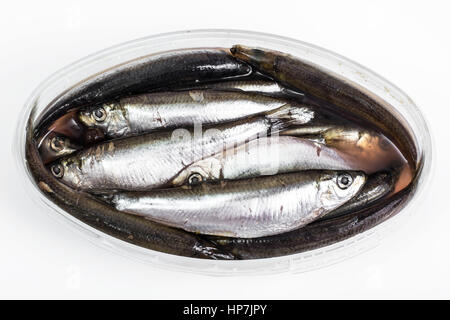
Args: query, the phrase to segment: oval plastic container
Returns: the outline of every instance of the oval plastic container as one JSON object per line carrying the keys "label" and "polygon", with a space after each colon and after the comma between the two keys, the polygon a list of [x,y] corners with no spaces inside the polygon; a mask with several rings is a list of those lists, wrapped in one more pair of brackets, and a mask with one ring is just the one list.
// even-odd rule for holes
{"label": "oval plastic container", "polygon": [[[273,35],[245,31],[223,30],[199,30],[178,32],[158,35],[136,40],[115,46],[84,58],[62,69],[55,73],[38,86],[26,102],[18,124],[16,150],[17,160],[26,191],[54,217],[73,228],[77,232],[99,245],[131,258],[162,267],[215,275],[257,274],[289,271],[294,272],[301,272],[329,265],[356,255],[375,246],[399,226],[412,214],[421,210],[419,198],[423,197],[423,190],[430,174],[432,156],[431,139],[425,120],[416,105],[407,95],[394,85],[368,69],[348,59],[327,50],[300,41]],[[28,170],[25,160],[25,124],[30,115],[34,118],[43,112],[51,101],[63,91],[91,75],[124,62],[149,54],[179,49],[207,47],[230,47],[235,44],[240,44],[253,47],[261,47],[288,53],[321,66],[361,85],[387,101],[406,119],[416,136],[419,156],[424,155],[424,164],[415,196],[411,200],[397,215],[375,227],[346,240],[324,247],[306,252],[274,258],[236,261],[219,261],[189,258],[167,254],[139,247],[109,236],[83,223],[58,207],[43,195],[38,189]]]}

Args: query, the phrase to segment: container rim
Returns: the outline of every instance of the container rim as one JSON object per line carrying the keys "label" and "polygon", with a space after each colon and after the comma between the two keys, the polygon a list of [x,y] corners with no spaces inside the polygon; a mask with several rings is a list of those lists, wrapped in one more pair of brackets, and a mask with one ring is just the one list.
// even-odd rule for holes
{"label": "container rim", "polygon": [[[56,71],[39,84],[26,101],[19,115],[12,151],[16,159],[16,166],[22,179],[26,193],[56,219],[100,247],[106,248],[129,258],[167,269],[177,270],[217,276],[270,274],[288,271],[293,272],[303,272],[327,266],[357,255],[376,246],[395,228],[401,225],[410,212],[412,204],[417,205],[434,173],[432,163],[434,159],[434,151],[432,135],[427,121],[421,111],[408,95],[395,85],[371,70],[341,55],[315,45],[288,37],[259,32],[230,29],[197,29],[164,33],[140,38],[115,45],[84,57]],[[424,161],[415,195],[398,214],[368,230],[339,242],[309,251],[278,257],[250,260],[228,261],[208,260],[178,256],[142,248],[107,235],[83,223],[55,205],[39,191],[27,167],[25,156],[25,129],[29,117],[34,115],[35,108],[39,102],[40,93],[47,87],[63,75],[77,70],[80,66],[90,64],[109,56],[131,49],[146,46],[151,42],[175,42],[180,39],[189,40],[204,38],[215,38],[220,36],[262,41],[275,45],[280,45],[297,48],[308,48],[326,58],[337,60],[352,68],[360,70],[381,82],[387,84],[396,94],[400,94],[407,101],[410,114],[418,122],[420,133],[424,135],[419,142]]]}

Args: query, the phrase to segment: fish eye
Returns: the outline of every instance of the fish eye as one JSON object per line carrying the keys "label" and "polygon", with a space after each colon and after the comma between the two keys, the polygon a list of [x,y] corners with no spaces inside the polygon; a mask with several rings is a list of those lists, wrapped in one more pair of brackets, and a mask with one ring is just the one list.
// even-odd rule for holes
{"label": "fish eye", "polygon": [[52,138],[50,142],[50,147],[53,151],[58,152],[62,151],[64,148],[64,140],[63,138],[59,136],[56,136]]}
{"label": "fish eye", "polygon": [[106,118],[106,112],[101,106],[93,111],[92,115],[95,121],[100,122],[104,121]]}
{"label": "fish eye", "polygon": [[202,182],[203,180],[203,178],[201,174],[197,173],[194,173],[190,175],[188,179],[188,184],[191,185],[196,185]]}
{"label": "fish eye", "polygon": [[351,186],[351,185],[353,182],[353,178],[350,174],[346,173],[344,173],[337,176],[337,184],[340,189],[346,189]]}
{"label": "fish eye", "polygon": [[51,166],[51,171],[53,175],[57,178],[62,178],[64,174],[64,170],[61,164],[55,164]]}

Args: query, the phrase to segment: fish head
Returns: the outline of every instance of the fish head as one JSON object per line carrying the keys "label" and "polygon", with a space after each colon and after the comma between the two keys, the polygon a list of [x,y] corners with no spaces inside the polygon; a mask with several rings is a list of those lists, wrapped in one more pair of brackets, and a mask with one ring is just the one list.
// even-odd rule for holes
{"label": "fish head", "polygon": [[54,132],[50,132],[41,138],[38,144],[39,153],[44,163],[48,163],[53,161],[61,157],[66,156],[80,149],[81,147],[73,142],[67,137],[63,135]]}
{"label": "fish head", "polygon": [[221,173],[221,165],[219,160],[214,157],[210,157],[196,162],[182,170],[171,182],[172,186],[189,185],[194,185],[202,182],[208,180],[215,180],[220,179]]}
{"label": "fish head", "polygon": [[49,167],[50,171],[54,177],[60,180],[67,185],[74,188],[78,187],[82,180],[80,174],[81,173],[79,164],[74,160],[70,158],[63,158],[52,163]]}
{"label": "fish head", "polygon": [[326,131],[323,135],[325,145],[338,149],[349,161],[353,161],[357,165],[358,169],[370,174],[399,163],[405,163],[406,160],[393,143],[386,137],[383,134],[357,128],[336,127]]}
{"label": "fish head", "polygon": [[254,48],[241,45],[234,45],[230,50],[231,54],[238,59],[248,63],[254,66],[258,66],[260,68],[264,70],[273,70],[276,63],[276,56],[273,52],[259,48]]}
{"label": "fish head", "polygon": [[325,173],[321,176],[319,186],[320,191],[319,194],[320,200],[324,208],[335,208],[353,198],[362,188],[366,181],[366,176],[363,172],[357,171],[337,171]]}
{"label": "fish head", "polygon": [[81,110],[78,115],[80,120],[86,127],[100,129],[106,137],[119,137],[125,134],[128,130],[128,122],[126,117],[125,112],[121,107],[119,103],[108,103],[98,106],[91,107]]}
{"label": "fish head", "polygon": [[327,145],[348,153],[360,155],[360,154],[369,153],[389,151],[390,150],[384,150],[389,147],[387,144],[387,139],[380,134],[356,127],[355,128],[338,126],[329,129],[322,133],[324,141]]}

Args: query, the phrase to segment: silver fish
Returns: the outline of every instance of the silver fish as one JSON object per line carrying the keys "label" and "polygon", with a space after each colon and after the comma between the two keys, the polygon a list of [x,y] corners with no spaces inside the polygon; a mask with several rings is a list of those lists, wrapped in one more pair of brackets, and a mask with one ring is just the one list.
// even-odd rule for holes
{"label": "silver fish", "polygon": [[112,195],[109,200],[117,210],[143,216],[151,220],[196,233],[233,237],[250,238],[275,235],[299,228],[317,219],[340,206],[355,196],[364,184],[366,178],[364,174],[359,172],[309,171],[303,172],[241,180],[226,181],[221,184],[204,184],[192,187],[182,187],[163,190],[156,190],[145,192],[126,192]]}
{"label": "silver fish", "polygon": [[306,123],[312,119],[314,114],[310,109],[282,107],[263,116],[259,116],[242,122],[226,124],[212,128],[200,130],[192,129],[179,129],[172,131],[164,131],[105,142],[83,150],[73,156],[67,157],[52,165],[50,169],[54,176],[61,179],[66,184],[76,189],[97,192],[106,192],[110,190],[146,190],[166,185],[182,170],[187,166],[200,159],[219,152],[232,146],[241,144],[261,136],[276,133],[292,124]]}
{"label": "silver fish", "polygon": [[319,143],[297,137],[283,136],[264,137],[230,149],[212,156],[199,160],[186,168],[172,181],[172,185],[193,184],[206,180],[233,179],[241,179],[253,177],[306,170],[361,170],[357,161],[343,153]]}
{"label": "silver fish", "polygon": [[91,128],[100,128],[108,138],[117,138],[135,135],[166,128],[188,127],[197,124],[208,125],[233,121],[279,108],[283,106],[302,106],[297,104],[280,99],[253,93],[209,90],[188,90],[190,91],[163,92],[140,95],[121,99],[116,102],[107,103],[100,106],[86,109],[80,112],[79,117],[82,123]]}
{"label": "silver fish", "polygon": [[224,48],[201,48],[195,49],[174,50],[144,56],[110,67],[83,80],[79,83],[63,92],[52,101],[47,111],[40,115],[39,126],[35,128],[37,133],[45,128],[51,120],[62,115],[70,109],[107,102],[118,97],[136,95],[176,85],[191,85],[195,83],[200,83],[248,76],[252,71],[251,67],[245,63],[239,61],[230,55],[229,49]]}

